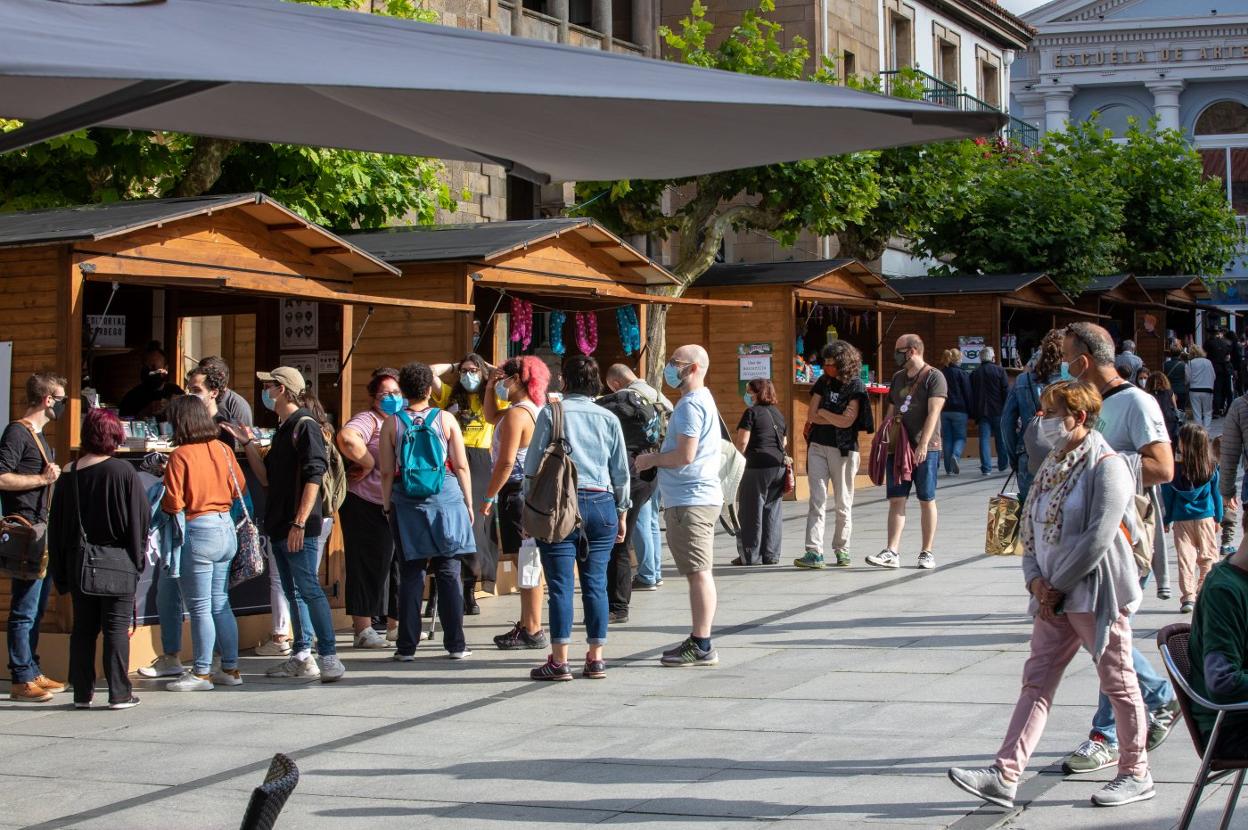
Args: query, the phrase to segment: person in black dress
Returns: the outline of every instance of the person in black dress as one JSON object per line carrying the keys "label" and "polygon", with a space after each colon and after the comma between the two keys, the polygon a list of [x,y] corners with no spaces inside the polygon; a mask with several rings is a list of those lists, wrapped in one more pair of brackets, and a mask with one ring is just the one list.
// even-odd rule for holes
{"label": "person in black dress", "polygon": [[785,449],[787,442],[787,425],[778,407],[774,386],[770,380],[756,379],[747,384],[745,399],[747,407],[738,424],[735,443],[746,459],[746,468],[738,493],[738,517],[741,529],[738,539],[739,556],[731,563],[735,565],[778,564],[782,539],[782,504],[785,476]]}

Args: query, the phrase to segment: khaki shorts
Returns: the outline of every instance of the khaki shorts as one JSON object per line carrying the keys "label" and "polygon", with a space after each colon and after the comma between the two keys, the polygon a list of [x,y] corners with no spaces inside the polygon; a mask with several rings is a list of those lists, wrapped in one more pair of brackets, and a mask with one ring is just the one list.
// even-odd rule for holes
{"label": "khaki shorts", "polygon": [[679,573],[683,575],[710,570],[713,563],[713,547],[715,524],[721,514],[721,508],[714,506],[667,507],[664,511],[668,544]]}

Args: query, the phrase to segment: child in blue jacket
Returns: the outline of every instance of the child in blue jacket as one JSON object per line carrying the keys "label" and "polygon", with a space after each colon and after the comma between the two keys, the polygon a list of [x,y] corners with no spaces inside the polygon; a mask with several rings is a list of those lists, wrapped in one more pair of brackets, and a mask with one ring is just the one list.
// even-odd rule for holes
{"label": "child in blue jacket", "polygon": [[1202,425],[1189,421],[1179,431],[1178,445],[1180,460],[1175,466],[1174,480],[1162,486],[1165,528],[1173,531],[1178,561],[1181,613],[1192,613],[1197,595],[1206,576],[1218,558],[1218,530],[1223,517],[1223,502],[1219,488],[1218,459],[1212,454],[1210,437]]}

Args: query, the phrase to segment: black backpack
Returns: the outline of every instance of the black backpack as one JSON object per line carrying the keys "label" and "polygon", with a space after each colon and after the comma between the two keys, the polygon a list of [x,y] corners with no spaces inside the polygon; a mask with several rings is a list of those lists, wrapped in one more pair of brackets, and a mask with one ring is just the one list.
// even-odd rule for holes
{"label": "black backpack", "polygon": [[626,388],[598,399],[598,404],[617,416],[622,426],[626,449],[633,456],[658,446],[661,440],[661,420],[658,408],[653,404],[645,400],[634,390]]}

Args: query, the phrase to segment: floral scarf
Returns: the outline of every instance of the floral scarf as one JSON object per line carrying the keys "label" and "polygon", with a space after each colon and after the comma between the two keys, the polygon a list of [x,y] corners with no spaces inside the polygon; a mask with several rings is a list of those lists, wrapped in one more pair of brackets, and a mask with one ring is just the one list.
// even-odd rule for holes
{"label": "floral scarf", "polygon": [[[1035,551],[1035,523],[1039,521],[1043,525],[1042,538],[1048,544],[1056,544],[1061,536],[1064,518],[1063,506],[1069,493],[1088,466],[1088,458],[1095,443],[1090,432],[1081,443],[1060,459],[1056,451],[1050,452],[1037,474],[1027,498],[1029,506],[1024,515],[1021,525],[1021,537],[1024,551]],[[1040,516],[1034,515],[1041,511],[1042,496],[1051,493]]]}

